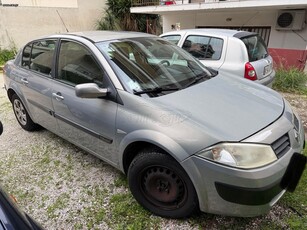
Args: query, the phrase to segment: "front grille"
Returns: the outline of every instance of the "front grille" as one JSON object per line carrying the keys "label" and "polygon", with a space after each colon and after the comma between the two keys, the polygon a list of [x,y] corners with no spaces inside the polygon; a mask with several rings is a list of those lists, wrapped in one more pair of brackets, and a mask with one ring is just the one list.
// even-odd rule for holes
{"label": "front grille", "polygon": [[285,153],[289,151],[290,147],[290,142],[288,134],[285,134],[274,142],[273,141],[272,145],[271,145],[275,153],[278,158],[282,157]]}

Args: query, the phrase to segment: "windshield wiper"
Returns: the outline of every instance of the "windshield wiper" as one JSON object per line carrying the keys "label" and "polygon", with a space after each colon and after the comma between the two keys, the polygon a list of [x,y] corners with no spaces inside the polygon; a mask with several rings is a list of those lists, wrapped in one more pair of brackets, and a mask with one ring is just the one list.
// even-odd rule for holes
{"label": "windshield wiper", "polygon": [[212,76],[210,76],[206,74],[202,74],[197,76],[193,79],[193,80],[183,87],[183,88],[187,88],[193,85],[198,83],[199,81],[203,80],[207,80],[211,79]]}
{"label": "windshield wiper", "polygon": [[176,91],[180,89],[181,88],[168,88],[157,87],[153,88],[147,88],[140,91],[133,90],[133,92],[135,95],[139,95],[149,93],[160,93],[166,91]]}

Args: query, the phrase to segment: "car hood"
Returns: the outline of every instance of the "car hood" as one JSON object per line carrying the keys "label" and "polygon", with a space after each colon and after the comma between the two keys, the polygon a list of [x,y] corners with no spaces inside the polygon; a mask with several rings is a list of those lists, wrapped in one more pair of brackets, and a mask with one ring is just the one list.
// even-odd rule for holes
{"label": "car hood", "polygon": [[200,130],[213,138],[217,141],[240,141],[252,135],[271,124],[282,115],[284,108],[284,103],[282,97],[276,92],[268,88],[244,79],[240,79],[224,76],[219,76],[183,90],[153,99],[156,103],[171,111],[178,114],[184,114],[186,122]]}

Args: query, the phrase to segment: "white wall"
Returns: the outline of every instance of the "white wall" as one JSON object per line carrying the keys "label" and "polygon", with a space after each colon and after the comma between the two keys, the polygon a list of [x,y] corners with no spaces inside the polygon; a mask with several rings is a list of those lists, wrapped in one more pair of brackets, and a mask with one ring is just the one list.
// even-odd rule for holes
{"label": "white wall", "polygon": [[0,7],[0,48],[8,48],[12,46],[19,48],[32,39],[46,35],[66,32],[66,29],[61,20],[60,16],[61,16],[66,26],[70,32],[86,30],[94,30],[97,20],[102,16],[105,5],[105,1],[101,0],[78,0],[78,7],[69,8],[65,7]]}
{"label": "white wall", "polygon": [[192,13],[188,12],[178,13],[170,13],[163,16],[163,32],[171,31],[171,25],[175,25],[176,23],[180,23],[181,29],[185,29],[194,28],[197,26],[271,26],[271,30],[269,46],[271,48],[281,48],[294,49],[305,50],[307,43],[304,39],[307,40],[307,26],[301,31],[297,31],[297,34],[291,31],[279,31],[275,30],[275,26],[278,12],[278,10],[271,10],[269,11],[256,11],[236,12],[232,11],[220,12],[208,12],[196,13],[195,11]]}

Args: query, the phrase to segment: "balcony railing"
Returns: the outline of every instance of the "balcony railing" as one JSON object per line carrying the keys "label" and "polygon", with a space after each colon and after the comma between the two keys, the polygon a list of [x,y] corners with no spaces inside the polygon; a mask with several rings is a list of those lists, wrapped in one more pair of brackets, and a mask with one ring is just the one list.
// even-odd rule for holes
{"label": "balcony railing", "polygon": [[232,0],[176,0],[171,1],[165,0],[132,0],[132,7],[147,6],[164,5],[181,4],[198,3],[208,3],[226,1],[234,1]]}

